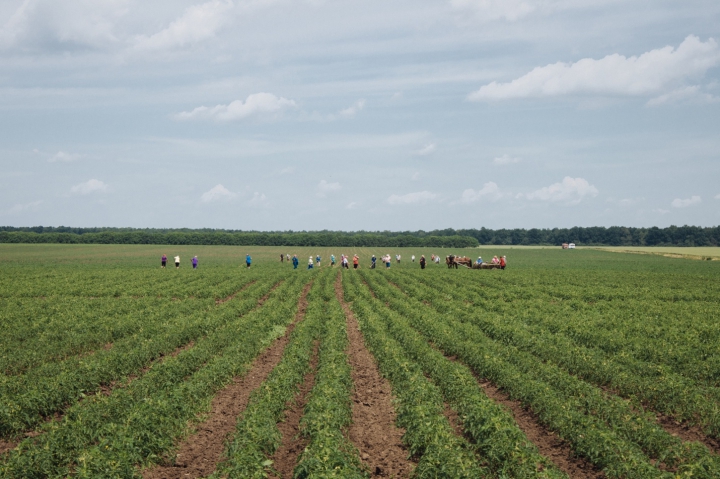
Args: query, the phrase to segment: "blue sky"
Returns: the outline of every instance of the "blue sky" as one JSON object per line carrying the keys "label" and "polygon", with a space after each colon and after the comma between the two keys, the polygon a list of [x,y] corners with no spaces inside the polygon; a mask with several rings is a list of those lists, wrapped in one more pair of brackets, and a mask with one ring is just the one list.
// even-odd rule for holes
{"label": "blue sky", "polygon": [[265,230],[409,230],[434,228],[715,225],[720,224],[720,9],[718,1],[576,0],[300,1],[280,0],[142,1],[138,0],[4,0],[0,12],[0,225],[43,225],[162,227],[205,227]]}

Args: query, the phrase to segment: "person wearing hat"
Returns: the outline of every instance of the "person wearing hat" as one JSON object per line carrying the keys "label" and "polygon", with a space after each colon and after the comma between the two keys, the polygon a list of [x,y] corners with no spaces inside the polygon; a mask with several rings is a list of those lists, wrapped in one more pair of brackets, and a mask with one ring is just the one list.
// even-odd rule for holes
{"label": "person wearing hat", "polygon": [[482,257],[478,257],[477,262],[476,260],[476,264],[480,265],[484,264],[483,263]]}
{"label": "person wearing hat", "polygon": [[314,265],[313,261],[313,257],[311,256],[309,256],[309,260],[307,269],[313,269]]}
{"label": "person wearing hat", "polygon": [[425,255],[421,255],[419,262],[420,264],[421,269],[425,269],[426,264],[426,260],[424,256]]}
{"label": "person wearing hat", "polygon": [[359,258],[357,254],[355,254],[353,258],[353,265],[354,269],[358,269],[359,263]]}
{"label": "person wearing hat", "polygon": [[504,270],[506,266],[506,256],[502,256],[500,259],[499,263],[502,270]]}
{"label": "person wearing hat", "polygon": [[375,255],[373,254],[371,258],[371,269],[375,269],[376,265],[376,261],[377,259]]}
{"label": "person wearing hat", "polygon": [[198,260],[197,256],[194,256],[192,259],[192,263],[193,269],[197,269],[198,264]]}
{"label": "person wearing hat", "polygon": [[252,260],[250,255],[248,254],[246,254],[246,266],[247,268],[251,267],[251,264]]}
{"label": "person wearing hat", "polygon": [[293,267],[293,269],[297,269],[299,261],[297,257],[297,255],[293,255],[292,261]]}

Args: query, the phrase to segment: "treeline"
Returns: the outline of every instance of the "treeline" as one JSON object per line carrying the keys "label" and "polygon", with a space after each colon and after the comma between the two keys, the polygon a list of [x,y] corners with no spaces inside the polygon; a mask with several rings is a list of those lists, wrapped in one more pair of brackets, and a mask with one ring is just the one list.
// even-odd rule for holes
{"label": "treeline", "polygon": [[321,231],[310,232],[278,231],[266,232],[212,229],[155,229],[44,227],[9,227],[0,227],[0,243],[156,244],[181,245],[204,245],[315,246],[400,247],[417,246],[462,248],[483,245],[558,245],[567,242],[590,246],[720,246],[720,227],[672,226],[667,228],[595,227],[556,228],[550,229],[449,229],[428,231],[382,232],[359,232]]}

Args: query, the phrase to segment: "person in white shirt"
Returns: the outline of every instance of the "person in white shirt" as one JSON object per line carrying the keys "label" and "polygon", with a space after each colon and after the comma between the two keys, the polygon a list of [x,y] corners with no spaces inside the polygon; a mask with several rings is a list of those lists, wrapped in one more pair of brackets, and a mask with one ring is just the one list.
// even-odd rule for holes
{"label": "person in white shirt", "polygon": [[414,264],[415,260],[415,255],[412,255],[411,258],[411,260]]}
{"label": "person in white shirt", "polygon": [[179,268],[180,262],[180,257],[178,256],[176,256],[174,257],[176,268]]}

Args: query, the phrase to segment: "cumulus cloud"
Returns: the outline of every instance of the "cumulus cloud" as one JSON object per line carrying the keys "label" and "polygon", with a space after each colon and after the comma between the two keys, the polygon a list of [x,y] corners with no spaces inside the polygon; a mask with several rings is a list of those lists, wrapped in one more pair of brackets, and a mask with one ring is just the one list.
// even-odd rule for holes
{"label": "cumulus cloud", "polygon": [[226,201],[231,199],[237,196],[237,194],[230,191],[221,184],[218,184],[212,188],[208,191],[202,194],[201,198],[201,202],[206,203],[214,202],[219,201]]}
{"label": "cumulus cloud", "polygon": [[92,193],[105,192],[108,190],[108,185],[102,181],[95,179],[91,179],[86,182],[82,183],[76,185],[71,188],[71,192],[75,194],[87,195]]}
{"label": "cumulus cloud", "polygon": [[355,116],[360,111],[364,109],[366,103],[364,99],[360,99],[353,104],[349,107],[340,111],[339,115],[344,118],[351,118]]}
{"label": "cumulus cloud", "polygon": [[677,198],[672,201],[671,206],[675,208],[683,208],[691,206],[697,204],[701,203],[702,201],[700,196],[695,195],[690,198],[684,199]]}
{"label": "cumulus cloud", "polygon": [[229,22],[234,5],[231,0],[215,0],[201,4],[189,7],[183,14],[164,29],[152,35],[140,35],[134,38],[134,47],[138,50],[162,50],[193,45],[211,38]]}
{"label": "cumulus cloud", "polygon": [[435,152],[438,146],[434,143],[429,143],[416,152],[417,155],[422,156],[426,156],[431,154]]}
{"label": "cumulus cloud", "polygon": [[543,97],[578,94],[631,95],[648,95],[663,94],[681,87],[684,81],[702,76],[711,68],[720,64],[720,50],[716,41],[711,38],[706,42],[702,42],[697,36],[690,35],[676,48],[669,46],[644,53],[639,56],[626,57],[619,54],[613,54],[600,59],[585,58],[574,63],[560,62],[536,68],[523,76],[508,83],[491,82],[469,95],[468,99],[472,101],[493,101],[517,98]]}
{"label": "cumulus cloud", "polygon": [[38,208],[43,202],[42,200],[32,202],[23,204],[16,204],[7,210],[7,214],[18,214],[30,210],[37,210]]}
{"label": "cumulus cloud", "polygon": [[56,154],[48,158],[48,162],[70,162],[78,160],[82,157],[82,155],[62,152],[63,151],[58,151]]}
{"label": "cumulus cloud", "polygon": [[463,191],[460,203],[474,203],[482,200],[497,201],[503,196],[497,184],[493,182],[488,182],[483,185],[483,188],[478,190],[472,189],[467,189]]}
{"label": "cumulus cloud", "polygon": [[665,104],[680,103],[714,103],[720,101],[720,98],[713,95],[702,90],[701,86],[695,85],[680,88],[658,96],[648,101],[647,106],[657,106]]}
{"label": "cumulus cloud", "polygon": [[426,191],[422,191],[418,192],[414,192],[403,195],[392,194],[387,200],[390,205],[396,205],[423,204],[434,200],[439,197],[437,194]]}
{"label": "cumulus cloud", "polygon": [[566,176],[563,181],[524,195],[520,194],[519,197],[524,197],[530,200],[534,200],[554,202],[562,202],[570,204],[574,204],[578,203],[587,197],[595,197],[599,193],[598,189],[583,178],[574,178]]}
{"label": "cumulus cloud", "polygon": [[180,120],[200,120],[207,119],[219,121],[230,121],[241,120],[254,115],[274,113],[278,113],[288,108],[295,107],[296,105],[295,101],[273,95],[274,94],[261,92],[249,95],[245,101],[240,100],[236,100],[227,105],[219,105],[212,107],[200,106],[189,112],[182,112],[175,115],[175,119]]}
{"label": "cumulus cloud", "polygon": [[341,188],[340,183],[336,182],[328,182],[324,179],[319,182],[317,189],[317,195],[320,197],[324,197],[331,193],[338,192]]}
{"label": "cumulus cloud", "polygon": [[497,165],[504,165],[513,164],[517,163],[521,161],[520,158],[512,157],[506,154],[504,156],[493,158],[493,163]]}

